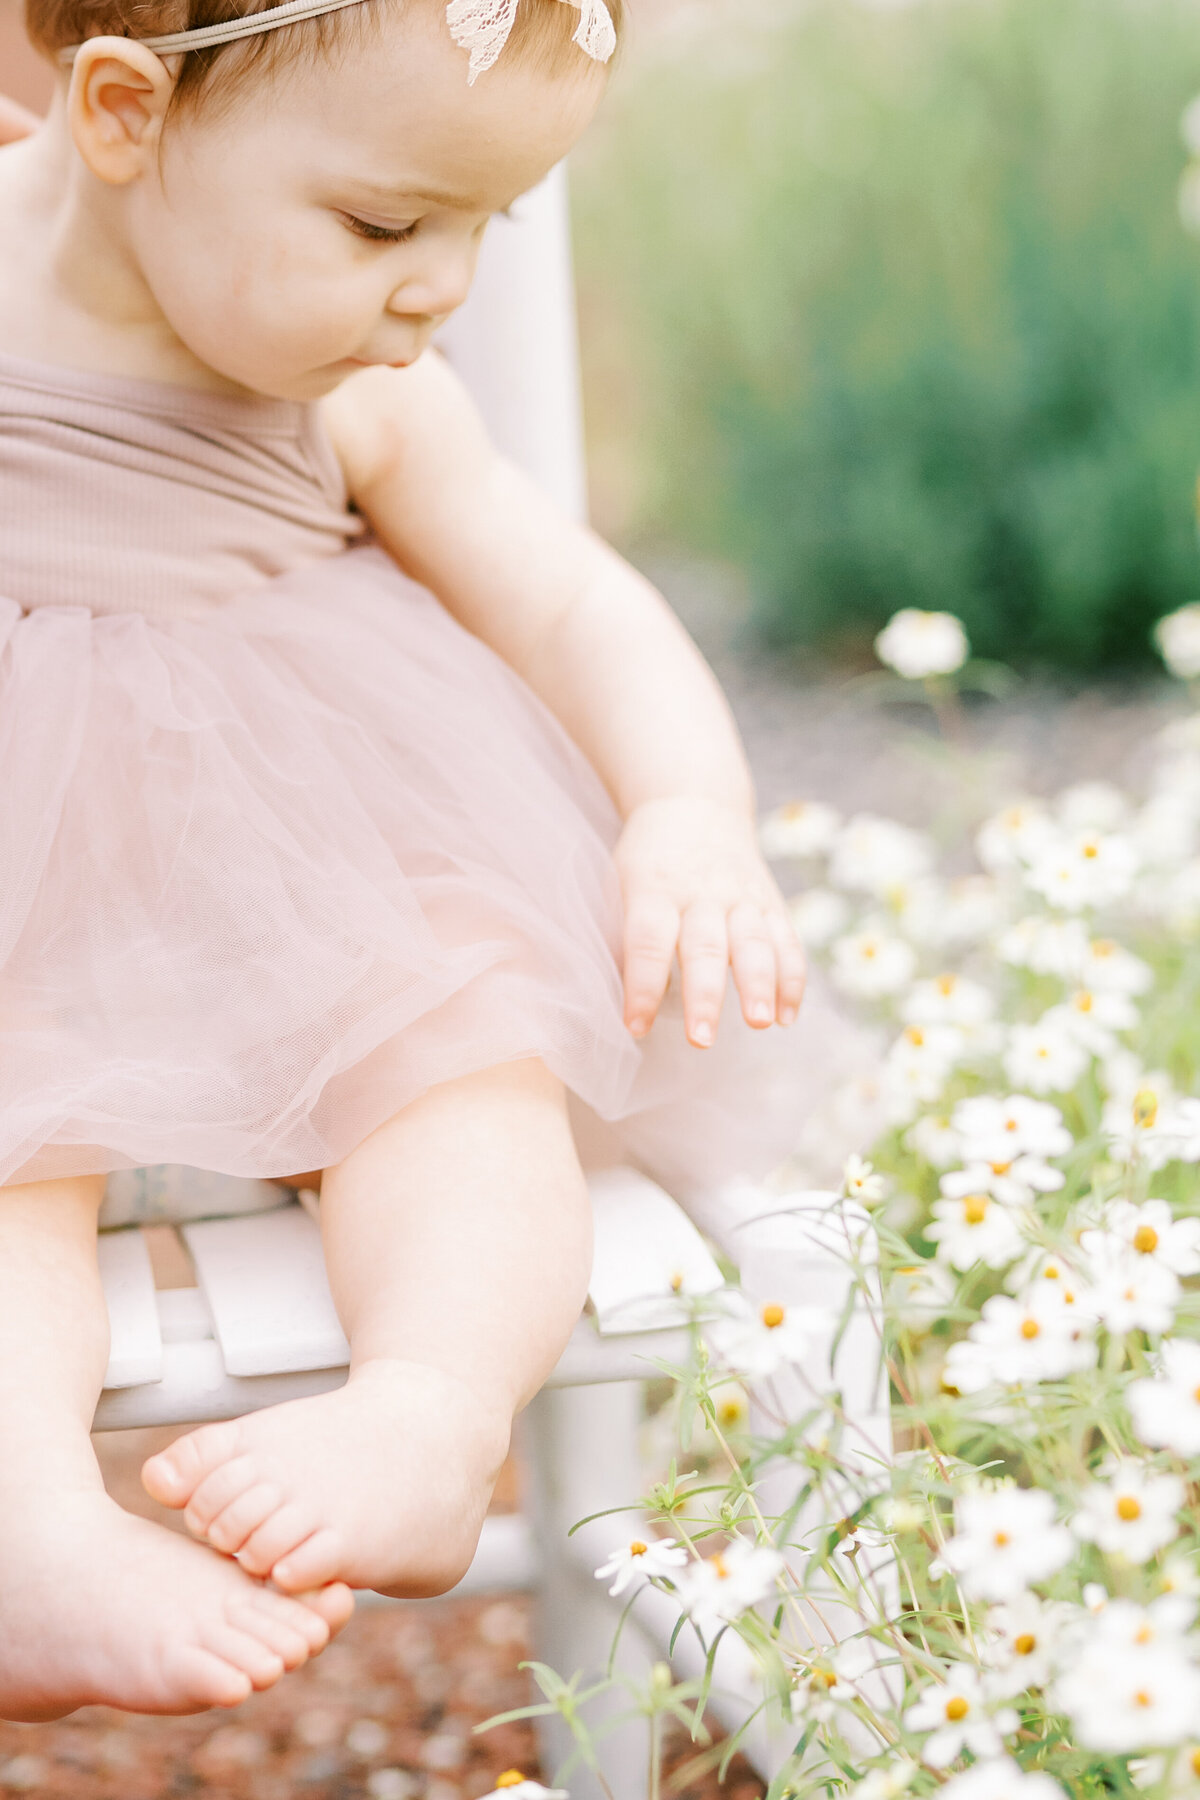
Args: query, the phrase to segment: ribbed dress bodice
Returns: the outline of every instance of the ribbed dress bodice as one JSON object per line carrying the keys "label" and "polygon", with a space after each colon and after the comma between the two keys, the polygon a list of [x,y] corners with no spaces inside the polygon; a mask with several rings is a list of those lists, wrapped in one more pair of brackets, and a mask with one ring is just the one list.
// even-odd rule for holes
{"label": "ribbed dress bodice", "polygon": [[227,603],[273,578],[340,551],[364,529],[349,507],[342,474],[315,407],[286,401],[208,394],[168,385],[67,369],[0,355],[0,594],[27,610],[45,606],[83,606],[98,614],[135,611],[159,618],[190,616]]}

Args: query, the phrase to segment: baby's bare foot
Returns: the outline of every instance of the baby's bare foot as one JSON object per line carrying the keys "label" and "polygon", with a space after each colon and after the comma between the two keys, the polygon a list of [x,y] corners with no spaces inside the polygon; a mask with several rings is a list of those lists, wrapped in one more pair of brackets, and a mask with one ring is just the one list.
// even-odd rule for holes
{"label": "baby's bare foot", "polygon": [[128,1515],[99,1488],[47,1494],[6,1494],[0,1536],[0,1718],[29,1722],[61,1717],[82,1705],[106,1704],[138,1713],[181,1714],[238,1704],[320,1651],[353,1611],[352,1595],[342,1586],[298,1599],[267,1589],[235,1565],[147,1520]]}
{"label": "baby's bare foot", "polygon": [[510,1420],[487,1408],[457,1379],[423,1365],[380,1359],[360,1366],[342,1390],[270,1408],[233,1422],[203,1426],[145,1463],[142,1481],[151,1495],[167,1506],[184,1509],[188,1527],[214,1547],[238,1558],[243,1568],[294,1594],[336,1580],[393,1594],[417,1596],[443,1592],[461,1578],[473,1554],[490,1495],[507,1447]]}

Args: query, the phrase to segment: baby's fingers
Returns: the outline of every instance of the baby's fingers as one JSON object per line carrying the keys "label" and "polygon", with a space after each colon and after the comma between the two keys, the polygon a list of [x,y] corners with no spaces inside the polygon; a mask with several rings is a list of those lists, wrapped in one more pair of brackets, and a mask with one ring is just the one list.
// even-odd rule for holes
{"label": "baby's fingers", "polygon": [[718,903],[701,901],[688,906],[681,923],[679,945],[683,1004],[687,1036],[694,1045],[707,1048],[714,1042],[725,990],[729,961],[729,941],[725,911]]}
{"label": "baby's fingers", "polygon": [[806,957],[802,946],[786,913],[774,913],[768,914],[768,925],[774,945],[778,975],[776,1015],[781,1026],[791,1025],[797,1016],[805,991],[807,975]]}
{"label": "baby's fingers", "polygon": [[777,1000],[777,954],[767,921],[760,907],[748,902],[738,904],[731,910],[728,921],[729,953],[735,984],[741,1000],[743,1015],[747,1023],[757,1028],[765,1028],[775,1020]]}
{"label": "baby's fingers", "polygon": [[680,929],[679,910],[666,895],[652,892],[634,896],[627,903],[624,938],[625,1023],[635,1037],[642,1037],[649,1030],[667,987]]}

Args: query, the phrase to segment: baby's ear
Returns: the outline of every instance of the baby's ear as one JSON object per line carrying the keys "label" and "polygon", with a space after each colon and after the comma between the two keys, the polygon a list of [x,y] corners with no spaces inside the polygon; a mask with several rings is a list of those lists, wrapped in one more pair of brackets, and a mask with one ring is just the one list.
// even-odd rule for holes
{"label": "baby's ear", "polygon": [[67,105],[75,144],[91,172],[110,185],[124,185],[137,178],[157,152],[159,136],[173,88],[173,79],[158,56],[134,40],[113,36],[89,38],[75,56]]}

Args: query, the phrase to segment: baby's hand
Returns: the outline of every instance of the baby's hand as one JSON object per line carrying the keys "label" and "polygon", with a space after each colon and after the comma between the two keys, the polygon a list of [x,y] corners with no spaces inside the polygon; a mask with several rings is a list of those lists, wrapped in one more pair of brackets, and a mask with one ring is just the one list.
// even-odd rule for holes
{"label": "baby's hand", "polygon": [[730,964],[746,1021],[757,1028],[794,1022],[806,985],[804,956],[778,888],[759,852],[753,820],[737,808],[698,798],[679,797],[646,802],[630,813],[614,853],[625,902],[624,961],[625,1022],[635,1037],[649,1031],[668,983],[673,957],[678,950],[687,1038],[696,1046],[709,1047],[714,1041]]}

